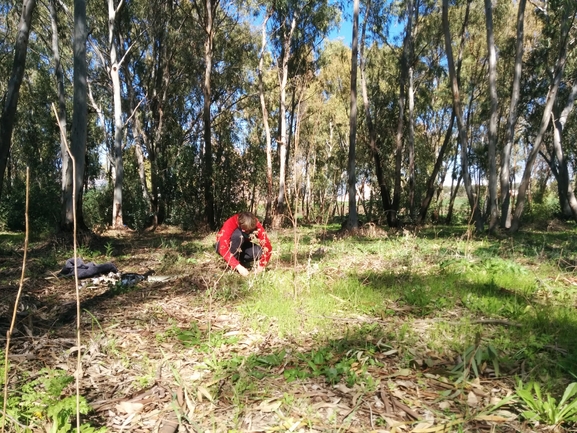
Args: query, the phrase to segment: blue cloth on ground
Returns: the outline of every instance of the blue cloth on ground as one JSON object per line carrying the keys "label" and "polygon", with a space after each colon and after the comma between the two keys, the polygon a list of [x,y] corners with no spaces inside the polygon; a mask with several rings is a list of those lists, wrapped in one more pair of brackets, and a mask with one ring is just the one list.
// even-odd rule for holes
{"label": "blue cloth on ground", "polygon": [[[76,258],[76,266],[78,270],[78,278],[80,279],[87,278],[102,274],[106,274],[110,272],[119,272],[115,265],[110,262],[98,265],[93,262],[86,263],[80,258]],[[65,265],[57,276],[64,277],[74,276],[74,257],[67,260]]]}

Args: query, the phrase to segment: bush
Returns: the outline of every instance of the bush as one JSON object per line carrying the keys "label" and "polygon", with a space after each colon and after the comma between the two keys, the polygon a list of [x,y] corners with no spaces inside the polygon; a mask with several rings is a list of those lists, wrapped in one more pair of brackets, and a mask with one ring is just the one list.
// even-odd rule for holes
{"label": "bush", "polygon": [[89,228],[94,228],[100,226],[106,227],[105,226],[109,225],[112,219],[112,189],[108,184],[107,186],[91,189],[90,189],[84,193],[83,200],[83,209],[84,221]]}
{"label": "bush", "polygon": [[[60,200],[54,198],[60,195],[57,185],[41,187],[38,183],[31,183],[30,190],[28,216],[30,231],[34,233],[51,233],[57,230],[60,212]],[[25,231],[26,197],[26,186],[24,182],[16,180],[9,190],[4,196],[0,208],[0,229],[12,231]]]}

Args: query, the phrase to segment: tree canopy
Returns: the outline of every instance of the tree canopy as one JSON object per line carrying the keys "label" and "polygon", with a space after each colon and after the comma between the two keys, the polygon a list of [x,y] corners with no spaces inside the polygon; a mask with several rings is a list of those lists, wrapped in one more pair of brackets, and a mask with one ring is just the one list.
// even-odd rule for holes
{"label": "tree canopy", "polygon": [[[305,2],[298,0],[240,2],[221,0],[181,2],[111,0],[106,4],[65,1],[42,3],[26,1],[2,3],[0,54],[2,109],[0,141],[0,226],[14,231],[24,227],[25,168],[32,170],[30,221],[38,231],[69,227],[72,204],[70,161],[64,143],[70,143],[78,167],[76,199],[82,221],[87,228],[128,226],[138,230],[162,224],[176,224],[186,228],[215,227],[231,213],[245,209],[265,214],[267,223],[283,224],[297,217],[310,221],[325,221],[358,210],[360,223],[376,221],[393,226],[443,221],[475,224],[476,231],[501,227],[514,232],[537,213],[577,220],[577,201],[575,197],[575,127],[577,4],[572,0],[506,2],[405,0],[397,2],[370,0],[360,1],[356,46],[350,48],[339,38],[328,39],[334,29],[353,19],[352,4],[331,1]],[[77,14],[84,3],[86,29]],[[351,70],[359,73],[351,90]],[[351,48],[358,49],[358,59],[352,58]]]}

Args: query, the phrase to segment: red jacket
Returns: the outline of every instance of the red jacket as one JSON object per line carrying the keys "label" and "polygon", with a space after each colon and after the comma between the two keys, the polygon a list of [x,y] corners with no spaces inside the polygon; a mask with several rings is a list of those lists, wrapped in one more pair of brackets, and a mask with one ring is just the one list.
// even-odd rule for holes
{"label": "red jacket", "polygon": [[[237,228],[240,229],[238,221],[238,213],[227,219],[218,233],[216,239],[219,243],[218,248],[218,252],[224,259],[230,267],[234,269],[239,263],[239,262],[230,251],[230,239],[233,233]],[[265,230],[259,221],[257,220],[256,228],[255,232],[262,250],[262,254],[259,261],[259,266],[263,267],[266,266],[270,259],[272,250],[272,246]]]}

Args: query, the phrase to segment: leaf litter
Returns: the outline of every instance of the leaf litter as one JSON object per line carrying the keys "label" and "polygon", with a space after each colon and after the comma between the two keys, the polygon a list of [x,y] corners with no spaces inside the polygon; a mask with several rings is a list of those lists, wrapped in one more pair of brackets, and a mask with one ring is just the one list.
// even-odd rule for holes
{"label": "leaf litter", "polygon": [[[498,405],[513,394],[512,382],[489,375],[456,383],[445,372],[458,362],[446,354],[429,351],[424,342],[417,342],[414,347],[386,347],[372,355],[372,364],[361,365],[363,355],[349,368],[366,371],[373,381],[349,383],[340,380],[334,383],[314,374],[288,381],[287,373],[300,354],[314,352],[320,343],[314,333],[283,337],[272,320],[267,328],[257,327],[235,308],[235,300],[219,298],[218,276],[224,272],[215,257],[207,256],[205,261],[185,268],[173,276],[137,283],[132,290],[111,292],[111,285],[97,284],[85,287],[81,292],[85,309],[82,314],[82,357],[81,394],[87,398],[93,410],[88,419],[93,425],[105,425],[111,431],[150,432],[392,432],[527,432],[536,430],[522,423],[508,405]],[[20,320],[10,355],[12,371],[11,385],[18,387],[20,373],[47,367],[75,374],[77,352],[74,323],[69,314],[74,303],[72,280],[40,279],[26,280],[25,291],[35,311]],[[362,314],[325,317],[326,321],[344,329],[357,328],[370,323],[392,330],[408,322],[424,341],[432,321],[425,319],[407,320],[407,308],[393,303],[387,306],[395,311],[395,315],[380,319]],[[136,272],[143,272],[142,263],[155,264],[151,250],[136,248],[124,265]],[[454,311],[433,320],[458,321],[459,313]],[[365,261],[358,266],[379,269],[390,264]],[[267,357],[280,353],[285,355],[266,364]],[[14,286],[5,286],[4,295],[14,291]],[[413,360],[408,367],[403,357],[408,354]],[[261,364],[247,366],[255,357]]]}

